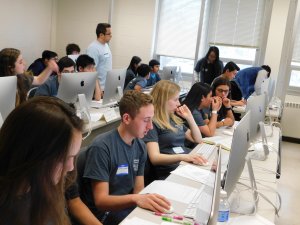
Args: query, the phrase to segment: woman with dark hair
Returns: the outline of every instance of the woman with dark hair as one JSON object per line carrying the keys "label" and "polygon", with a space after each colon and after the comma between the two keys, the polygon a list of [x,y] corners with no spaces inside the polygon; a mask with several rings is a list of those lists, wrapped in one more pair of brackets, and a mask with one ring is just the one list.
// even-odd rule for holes
{"label": "woman with dark hair", "polygon": [[29,73],[25,71],[25,61],[22,56],[20,50],[12,48],[5,48],[0,51],[0,76],[4,77],[5,76],[17,76],[17,89],[16,106],[25,101],[27,96],[27,92],[31,89],[32,85],[40,85],[44,83],[53,72],[58,72],[58,67],[54,59],[49,60],[46,68],[37,76],[33,76]]}
{"label": "woman with dark hair", "polygon": [[[214,135],[217,124],[217,119],[218,111],[222,104],[220,98],[212,97],[212,89],[207,83],[198,82],[193,85],[182,104],[185,104],[191,111],[195,121],[199,128],[202,136],[210,137]],[[210,119],[208,119],[208,114],[210,106],[212,109],[212,111]]]}
{"label": "woman with dark hair", "polygon": [[230,90],[231,86],[230,81],[225,78],[221,77],[220,77],[216,79],[215,79],[212,85],[212,95],[219,99],[222,103],[222,105],[218,112],[217,125],[217,129],[218,127],[227,126],[231,126],[233,125],[235,120],[234,117],[232,110],[230,99],[228,96],[230,94]]}
{"label": "woman with dark hair", "polygon": [[137,69],[142,60],[141,59],[141,58],[137,56],[133,56],[128,67],[126,72],[126,76],[124,85],[124,89],[127,86],[130,81],[136,77],[137,77]]}
{"label": "woman with dark hair", "polygon": [[199,81],[206,83],[210,85],[214,79],[220,75],[222,75],[221,74],[223,70],[223,63],[219,58],[219,51],[218,47],[214,46],[211,46],[208,51],[205,57],[199,60],[196,65],[194,70],[197,74],[196,79],[194,80]]}
{"label": "woman with dark hair", "polygon": [[65,202],[64,198],[65,182],[64,178],[67,172],[74,170],[74,158],[79,151],[82,139],[83,122],[76,114],[73,108],[72,108],[61,100],[53,97],[35,97],[15,108],[3,123],[0,133],[0,212],[1,224],[17,225],[41,225],[52,224],[61,225],[70,224],[69,220],[65,212]]}

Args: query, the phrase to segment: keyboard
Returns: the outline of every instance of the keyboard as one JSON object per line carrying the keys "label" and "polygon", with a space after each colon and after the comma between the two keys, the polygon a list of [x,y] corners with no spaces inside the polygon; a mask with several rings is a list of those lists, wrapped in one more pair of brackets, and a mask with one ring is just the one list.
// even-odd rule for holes
{"label": "keyboard", "polygon": [[212,196],[207,193],[201,188],[202,189],[198,190],[191,202],[188,205],[183,214],[185,217],[194,219],[196,215],[197,208],[204,212],[209,212],[210,210],[211,205],[208,203],[212,202]]}
{"label": "keyboard", "polygon": [[201,143],[203,144],[199,144],[195,147],[196,151],[195,153],[202,155],[204,158],[209,159],[212,155],[216,146],[214,145],[207,144],[205,143]]}

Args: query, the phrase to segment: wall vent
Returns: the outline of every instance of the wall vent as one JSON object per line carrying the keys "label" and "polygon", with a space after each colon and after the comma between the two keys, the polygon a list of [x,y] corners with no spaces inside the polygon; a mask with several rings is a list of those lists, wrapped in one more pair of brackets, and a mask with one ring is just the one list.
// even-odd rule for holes
{"label": "wall vent", "polygon": [[287,137],[296,138],[300,139],[300,121],[299,117],[300,113],[300,102],[292,102],[288,101],[284,103],[284,107],[282,115],[281,126],[282,124],[282,130],[283,136]]}

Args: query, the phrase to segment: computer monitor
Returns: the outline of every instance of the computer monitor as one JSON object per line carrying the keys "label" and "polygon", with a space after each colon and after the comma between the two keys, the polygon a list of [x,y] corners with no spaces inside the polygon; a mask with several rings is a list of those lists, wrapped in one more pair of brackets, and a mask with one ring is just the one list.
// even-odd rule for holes
{"label": "computer monitor", "polygon": [[265,101],[266,108],[268,106],[271,101],[274,94],[275,88],[275,81],[270,77],[266,79],[262,82],[261,87],[261,91],[262,95],[264,92],[266,95],[266,103]]}
{"label": "computer monitor", "polygon": [[177,70],[177,66],[165,66],[164,68],[163,66],[163,71],[161,75],[161,79],[164,80],[171,80],[175,82],[176,78]]}
{"label": "computer monitor", "polygon": [[121,98],[123,95],[123,88],[125,80],[126,74],[126,69],[114,69],[110,71],[108,71],[105,84],[105,87],[103,99],[103,105],[109,104],[114,102],[118,102]]}
{"label": "computer monitor", "polygon": [[245,164],[249,146],[250,123],[252,111],[246,113],[244,117],[239,122],[234,131],[232,141],[228,164],[227,166],[227,170],[224,174],[222,185],[223,189],[226,191],[228,196],[230,196],[235,188],[238,181],[243,171]]}
{"label": "computer monitor", "polygon": [[16,102],[17,84],[17,76],[8,76],[4,77],[0,77],[0,112],[3,122],[9,114],[15,107]]}
{"label": "computer monitor", "polygon": [[95,89],[95,85],[97,77],[97,72],[79,72],[77,73],[62,73],[62,74],[59,86],[58,91],[57,97],[68,103],[76,103],[78,100],[78,96],[79,94],[83,94],[85,95],[88,106],[89,106],[92,100],[94,91]]}
{"label": "computer monitor", "polygon": [[[220,198],[221,178],[221,147],[219,146],[217,151],[216,162],[217,167],[216,170],[214,180],[214,187],[212,188],[206,185],[203,191],[207,192],[208,195],[212,197],[210,202],[205,202],[205,206],[209,209],[210,213],[205,213],[202,209],[198,207],[196,210],[195,222],[199,224],[216,225],[217,223],[219,204]],[[203,202],[199,203],[203,206]]]}
{"label": "computer monitor", "polygon": [[250,142],[253,143],[254,143],[258,133],[259,129],[259,122],[263,122],[265,117],[266,111],[265,102],[266,100],[266,96],[263,92],[263,94],[256,96],[251,96],[247,101],[246,109],[245,110],[246,112],[251,111],[251,116],[250,121],[251,119],[250,128]]}

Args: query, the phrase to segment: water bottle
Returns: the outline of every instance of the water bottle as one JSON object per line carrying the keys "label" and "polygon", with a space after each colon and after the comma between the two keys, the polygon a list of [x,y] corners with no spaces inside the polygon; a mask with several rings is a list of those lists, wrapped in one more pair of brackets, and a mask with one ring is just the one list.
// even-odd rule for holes
{"label": "water bottle", "polygon": [[221,190],[220,195],[219,211],[218,214],[218,222],[220,222],[226,224],[228,222],[229,218],[230,210],[230,205],[227,196],[227,192],[225,190]]}

